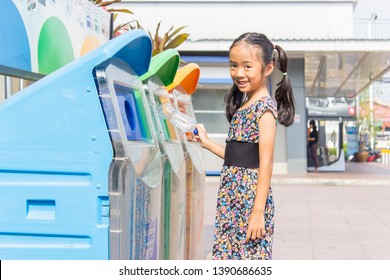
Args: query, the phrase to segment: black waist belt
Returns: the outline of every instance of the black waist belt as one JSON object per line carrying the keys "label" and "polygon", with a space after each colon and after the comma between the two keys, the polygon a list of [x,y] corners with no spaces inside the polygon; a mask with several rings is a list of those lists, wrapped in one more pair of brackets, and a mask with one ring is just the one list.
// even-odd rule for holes
{"label": "black waist belt", "polygon": [[259,168],[259,148],[258,143],[239,142],[235,141],[230,141],[226,143],[224,161],[224,166],[234,166],[250,168]]}

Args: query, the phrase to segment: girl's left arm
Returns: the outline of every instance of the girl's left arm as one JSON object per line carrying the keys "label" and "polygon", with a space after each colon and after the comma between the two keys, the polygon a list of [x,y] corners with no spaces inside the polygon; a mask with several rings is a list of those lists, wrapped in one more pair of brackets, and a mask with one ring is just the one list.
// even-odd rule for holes
{"label": "girl's left arm", "polygon": [[259,121],[259,160],[258,182],[256,196],[248,224],[248,227],[246,237],[246,243],[250,239],[254,240],[265,235],[265,229],[264,212],[270,186],[273,168],[273,162],[274,146],[276,131],[276,122],[272,112],[266,111],[261,117]]}

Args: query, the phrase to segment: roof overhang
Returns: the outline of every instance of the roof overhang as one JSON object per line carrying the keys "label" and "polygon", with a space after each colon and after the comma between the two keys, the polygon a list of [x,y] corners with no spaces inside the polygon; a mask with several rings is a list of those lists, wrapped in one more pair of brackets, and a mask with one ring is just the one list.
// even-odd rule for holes
{"label": "roof overhang", "polygon": [[290,56],[295,57],[304,57],[305,65],[305,96],[328,97],[353,97],[364,91],[372,82],[381,79],[390,69],[390,40],[330,40],[298,41],[280,41],[280,45],[285,46]]}
{"label": "roof overhang", "polygon": [[[354,97],[366,89],[373,81],[378,80],[390,70],[390,39],[330,39],[324,40],[320,39],[316,40],[294,39],[273,39],[272,43],[282,46],[290,58],[304,58],[305,78],[305,96],[321,97]],[[225,52],[229,49],[232,40],[201,40],[193,42],[189,42],[185,44],[183,49],[188,52],[194,51],[199,52],[216,52],[220,51]]]}

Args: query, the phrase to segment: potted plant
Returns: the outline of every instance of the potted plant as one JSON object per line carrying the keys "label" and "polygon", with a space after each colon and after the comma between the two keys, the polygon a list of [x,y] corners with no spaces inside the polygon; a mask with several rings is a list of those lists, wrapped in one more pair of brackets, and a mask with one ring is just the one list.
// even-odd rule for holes
{"label": "potted plant", "polygon": [[358,134],[358,150],[354,155],[357,162],[366,162],[369,154],[368,151],[367,147],[369,143],[369,139],[371,127],[371,122],[369,117],[368,114],[365,115],[357,117],[355,124],[357,128]]}

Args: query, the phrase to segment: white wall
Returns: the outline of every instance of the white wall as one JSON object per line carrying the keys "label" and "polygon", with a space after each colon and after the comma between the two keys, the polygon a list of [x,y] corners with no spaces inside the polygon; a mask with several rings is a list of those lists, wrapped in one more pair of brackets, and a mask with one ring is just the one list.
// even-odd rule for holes
{"label": "white wall", "polygon": [[205,78],[224,79],[231,79],[230,75],[229,66],[227,63],[225,67],[225,65],[215,67],[209,66],[201,66],[200,79]]}
{"label": "white wall", "polygon": [[145,29],[150,30],[153,34],[158,22],[162,21],[161,31],[166,32],[170,27],[189,26],[182,31],[190,33],[190,41],[224,39],[230,40],[247,31],[256,31],[264,33],[270,38],[297,39],[319,39],[352,38],[353,34],[353,5],[354,1],[233,1],[126,1],[113,5],[117,7],[125,7],[133,11],[135,15],[119,15],[116,23],[138,18]]}

